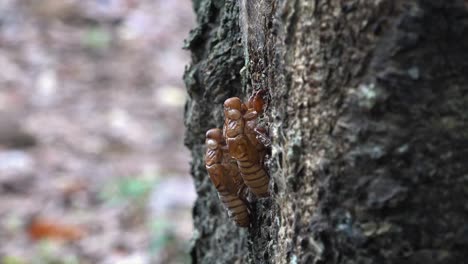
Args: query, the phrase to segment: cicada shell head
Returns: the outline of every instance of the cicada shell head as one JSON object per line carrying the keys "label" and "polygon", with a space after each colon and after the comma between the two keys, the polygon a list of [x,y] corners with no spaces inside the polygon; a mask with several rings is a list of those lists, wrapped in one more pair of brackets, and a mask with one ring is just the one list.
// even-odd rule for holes
{"label": "cicada shell head", "polygon": [[205,157],[205,165],[210,166],[216,163],[221,163],[223,154],[222,150],[222,146],[224,142],[223,136],[221,130],[217,128],[213,128],[213,129],[208,130],[206,134],[206,138],[205,142],[207,147]]}
{"label": "cicada shell head", "polygon": [[261,113],[263,112],[263,108],[265,104],[265,102],[263,98],[266,92],[264,91],[266,90],[259,90],[250,97],[248,103],[248,108],[250,109],[254,109],[257,113]]}
{"label": "cicada shell head", "polygon": [[242,109],[242,101],[237,97],[232,97],[227,99],[226,99],[224,103],[224,109],[226,110],[235,109],[239,111],[243,110]]}
{"label": "cicada shell head", "polygon": [[207,145],[210,149],[215,149],[219,146],[224,142],[223,134],[220,128],[214,128],[209,130],[206,133],[206,141],[205,141]]}

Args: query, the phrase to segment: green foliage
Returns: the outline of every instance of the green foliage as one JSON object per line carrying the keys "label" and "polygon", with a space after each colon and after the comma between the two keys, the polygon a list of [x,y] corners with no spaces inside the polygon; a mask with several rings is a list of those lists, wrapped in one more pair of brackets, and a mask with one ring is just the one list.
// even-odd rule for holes
{"label": "green foliage", "polygon": [[191,263],[189,252],[191,248],[188,242],[185,242],[178,240],[176,234],[173,232],[178,228],[174,224],[169,221],[171,219],[160,217],[162,218],[157,218],[151,221],[149,228],[151,232],[150,248],[153,258],[161,254],[161,252],[174,252],[175,256],[172,256],[175,258],[174,263]]}
{"label": "green foliage", "polygon": [[89,31],[86,32],[82,41],[84,45],[92,49],[99,50],[104,50],[108,48],[109,48],[112,38],[111,33],[106,30],[100,27],[94,27],[87,30]]}
{"label": "green foliage", "polygon": [[173,227],[170,222],[169,222],[164,218],[160,218],[152,221],[150,225],[151,234],[151,238],[150,247],[151,252],[158,252],[174,242],[175,238],[171,231]]}
{"label": "green foliage", "polygon": [[44,240],[40,242],[37,254],[37,258],[34,259],[32,263],[35,264],[79,264],[78,258],[73,255],[66,255],[60,254],[63,245],[59,243],[52,241]]}
{"label": "green foliage", "polygon": [[14,256],[5,256],[1,259],[1,263],[6,264],[25,264],[26,262],[22,259],[18,257]]}
{"label": "green foliage", "polygon": [[34,257],[32,260],[21,257],[11,255],[7,255],[1,258],[0,261],[1,264],[79,264],[78,258],[74,255],[65,255],[61,253],[63,249],[62,244],[51,241],[44,240],[39,243],[38,247],[33,249],[34,253]]}
{"label": "green foliage", "polygon": [[100,198],[112,204],[121,204],[127,202],[135,202],[144,203],[157,181],[153,178],[131,177],[127,177],[125,178],[121,178],[115,181],[109,183],[108,185],[104,187],[100,194]]}

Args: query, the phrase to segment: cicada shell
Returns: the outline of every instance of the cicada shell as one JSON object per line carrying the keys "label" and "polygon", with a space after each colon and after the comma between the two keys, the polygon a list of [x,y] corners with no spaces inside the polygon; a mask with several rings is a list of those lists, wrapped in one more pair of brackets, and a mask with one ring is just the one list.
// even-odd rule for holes
{"label": "cicada shell", "polygon": [[265,153],[265,147],[257,138],[255,130],[256,126],[256,120],[259,113],[257,110],[261,111],[263,106],[254,99],[250,99],[248,105],[244,105],[239,98],[235,97],[226,100],[224,104],[225,121],[224,128],[224,134],[231,157],[235,159],[244,182],[247,186],[256,196],[265,197],[269,195],[268,187],[269,185],[269,178],[263,166],[263,160]]}
{"label": "cicada shell", "polygon": [[205,159],[205,165],[211,180],[215,186],[219,197],[228,212],[229,217],[236,222],[237,225],[241,227],[248,227],[250,222],[249,212],[247,204],[243,195],[243,190],[245,186],[236,163],[230,156],[223,138],[223,132],[219,129],[209,129],[206,134],[206,145],[207,147]]}

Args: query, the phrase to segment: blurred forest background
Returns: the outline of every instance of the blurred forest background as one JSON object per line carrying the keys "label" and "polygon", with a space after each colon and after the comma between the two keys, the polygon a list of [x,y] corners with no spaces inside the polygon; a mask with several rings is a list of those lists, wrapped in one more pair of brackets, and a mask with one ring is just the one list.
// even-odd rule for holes
{"label": "blurred forest background", "polygon": [[183,145],[183,108],[185,101],[185,90],[181,79],[185,65],[189,63],[189,53],[182,50],[183,40],[196,21],[189,0],[0,0],[0,264],[53,263],[71,263],[184,263],[188,261],[187,250],[192,231],[191,209],[195,194],[189,173],[189,153]]}

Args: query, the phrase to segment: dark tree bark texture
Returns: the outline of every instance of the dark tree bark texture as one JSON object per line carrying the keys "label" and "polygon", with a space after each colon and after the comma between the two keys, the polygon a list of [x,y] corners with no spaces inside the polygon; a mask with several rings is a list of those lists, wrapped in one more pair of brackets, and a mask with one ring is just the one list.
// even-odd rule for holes
{"label": "dark tree bark texture", "polygon": [[[192,258],[195,263],[464,263],[468,256],[468,3],[460,0],[243,0],[193,0],[199,26],[192,31],[186,45],[192,52],[192,65],[186,69],[185,80],[190,98],[186,106],[186,143],[193,155],[192,171],[199,197],[193,210],[195,230]],[[244,99],[258,89],[267,89],[269,101],[261,123],[268,127],[272,142],[271,151],[265,164],[271,178],[270,187],[271,197],[255,200],[252,226],[247,229],[238,228],[227,217],[205,170],[203,160],[205,131],[213,127],[221,127],[223,121],[222,104],[227,97],[236,96]]]}

